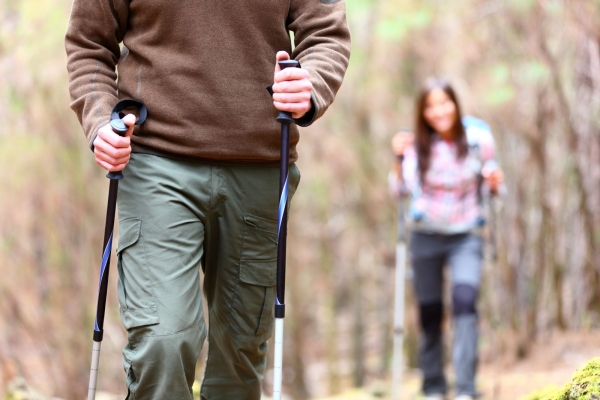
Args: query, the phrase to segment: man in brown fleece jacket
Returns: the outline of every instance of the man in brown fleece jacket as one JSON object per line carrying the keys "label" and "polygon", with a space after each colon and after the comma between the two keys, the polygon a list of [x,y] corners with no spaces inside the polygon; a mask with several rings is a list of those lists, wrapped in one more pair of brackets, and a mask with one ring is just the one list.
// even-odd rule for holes
{"label": "man in brown fleece jacket", "polygon": [[[272,333],[276,264],[279,139],[278,109],[291,112],[299,126],[308,126],[321,116],[333,101],[349,61],[350,37],[346,22],[344,0],[186,0],[176,3],[163,0],[74,0],[66,40],[72,107],[77,114],[98,164],[109,171],[127,170],[119,188],[118,292],[122,322],[128,332],[128,344],[122,353],[129,399],[191,399],[196,363],[205,337],[210,345],[200,398],[214,400],[260,399],[268,340]],[[144,126],[133,128],[134,116],[125,117],[130,132],[123,138],[113,133],[108,124],[112,107],[122,98],[136,98],[147,106],[150,114]],[[289,58],[288,53],[302,64],[300,69],[273,70],[274,61]],[[205,323],[197,268],[202,267],[210,330]],[[291,127],[290,162],[297,160],[298,129]],[[299,169],[290,165],[290,199],[299,183]],[[289,30],[294,32],[295,48],[291,48]],[[273,97],[264,89],[272,83]]]}

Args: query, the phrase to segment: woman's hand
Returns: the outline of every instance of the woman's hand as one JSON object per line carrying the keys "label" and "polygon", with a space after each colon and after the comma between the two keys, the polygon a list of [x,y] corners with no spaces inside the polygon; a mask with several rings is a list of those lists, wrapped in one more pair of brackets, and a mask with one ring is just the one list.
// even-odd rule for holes
{"label": "woman's hand", "polygon": [[400,131],[394,135],[391,142],[393,151],[396,156],[399,157],[403,156],[407,148],[413,145],[414,139],[414,133],[405,131]]}
{"label": "woman's hand", "polygon": [[504,175],[501,169],[498,168],[490,172],[483,172],[483,178],[494,194],[497,194],[499,189],[501,185],[504,181]]}

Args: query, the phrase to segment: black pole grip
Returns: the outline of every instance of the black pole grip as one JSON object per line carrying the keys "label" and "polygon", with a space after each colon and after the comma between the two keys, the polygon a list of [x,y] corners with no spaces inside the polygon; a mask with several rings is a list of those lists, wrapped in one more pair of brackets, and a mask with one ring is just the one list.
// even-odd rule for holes
{"label": "black pole grip", "polygon": [[[284,61],[279,61],[278,64],[280,66],[281,70],[283,70],[287,68],[296,68],[300,66],[299,62],[295,60],[282,60]],[[279,115],[277,116],[276,120],[281,123],[287,122],[288,123],[293,123],[294,121],[290,112],[280,111]]]}
{"label": "black pole grip", "polygon": [[[120,119],[114,119],[110,121],[110,124],[113,132],[117,133],[119,136],[123,137],[128,129],[127,125],[125,124],[123,120],[119,118]],[[113,171],[115,172],[110,172],[105,176],[112,180],[120,180],[124,177],[121,171]]]}
{"label": "black pole grip", "polygon": [[[128,129],[128,127],[121,118],[120,112],[127,108],[134,107],[138,108],[139,112],[139,116],[134,125],[140,125],[144,123],[147,117],[147,108],[143,103],[136,100],[125,99],[118,102],[113,109],[111,113],[111,119],[110,123],[112,130],[120,136],[124,136]],[[122,171],[116,171],[114,172],[109,172],[106,177],[113,180],[119,180],[124,178]]]}

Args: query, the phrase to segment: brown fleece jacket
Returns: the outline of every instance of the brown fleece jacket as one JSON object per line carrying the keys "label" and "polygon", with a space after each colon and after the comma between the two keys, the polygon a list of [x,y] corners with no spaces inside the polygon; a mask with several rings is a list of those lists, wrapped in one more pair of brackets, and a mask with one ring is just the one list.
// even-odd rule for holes
{"label": "brown fleece jacket", "polygon": [[[143,126],[135,128],[132,144],[133,151],[193,159],[210,162],[253,163],[269,163],[279,160],[280,127],[275,118],[278,113],[266,88],[272,83],[276,51],[285,50],[308,71],[314,87],[312,99],[314,109],[297,123],[305,127],[321,116],[332,102],[341,84],[349,60],[350,36],[347,26],[344,0],[184,0],[175,2],[164,0],[74,0],[65,42],[68,58],[67,67],[70,81],[71,107],[77,114],[91,147],[99,128],[109,122],[110,112],[119,99],[130,98],[142,101],[148,107],[148,119]],[[290,162],[297,160],[296,145],[300,136],[294,126],[291,131]],[[294,31],[295,49],[291,51],[289,30]]]}

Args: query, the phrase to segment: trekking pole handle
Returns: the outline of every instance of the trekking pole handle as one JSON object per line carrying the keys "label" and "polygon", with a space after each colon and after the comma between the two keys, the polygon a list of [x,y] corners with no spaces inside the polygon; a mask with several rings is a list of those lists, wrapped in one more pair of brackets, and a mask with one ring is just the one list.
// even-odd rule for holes
{"label": "trekking pole handle", "polygon": [[[139,110],[139,117],[135,123],[135,125],[140,125],[144,123],[147,117],[147,108],[143,103],[136,100],[125,99],[118,102],[113,109],[111,113],[111,119],[110,124],[112,131],[118,134],[119,136],[124,137],[129,128],[122,119],[119,113],[127,108],[134,107]],[[122,171],[116,171],[114,172],[110,172],[105,176],[112,180],[118,180],[123,179]]]}
{"label": "trekking pole handle", "polygon": [[396,160],[398,164],[398,178],[397,176],[398,181],[404,183],[403,170],[403,162],[405,158],[403,153],[400,155],[396,155]]}
{"label": "trekking pole handle", "polygon": [[[128,127],[121,118],[117,119],[113,119],[110,121],[110,125],[113,132],[118,134],[119,136],[124,137],[128,129]],[[121,171],[115,171],[114,172],[110,172],[105,176],[112,180],[120,180],[124,177]]]}
{"label": "trekking pole handle", "polygon": [[[294,60],[282,60],[284,61],[279,61],[278,64],[280,66],[281,70],[283,70],[287,68],[296,68],[300,67],[300,63],[298,61]],[[282,111],[281,110],[278,116],[277,116],[276,120],[281,123],[287,122],[288,123],[293,123],[294,121],[290,112]]]}

